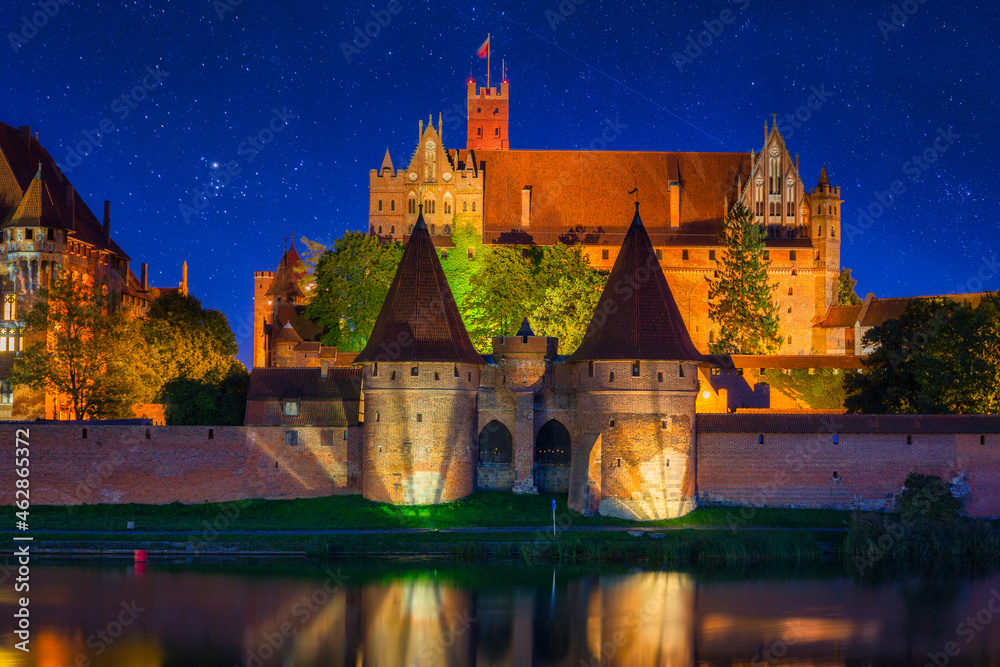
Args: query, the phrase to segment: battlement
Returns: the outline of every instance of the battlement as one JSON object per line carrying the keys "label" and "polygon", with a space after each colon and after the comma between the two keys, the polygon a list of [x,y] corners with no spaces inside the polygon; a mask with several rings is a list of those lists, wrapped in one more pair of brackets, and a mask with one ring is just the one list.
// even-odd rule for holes
{"label": "battlement", "polygon": [[474,79],[468,80],[468,97],[471,99],[485,99],[489,98],[496,99],[509,99],[509,82],[505,80],[501,82],[499,90],[495,87],[478,87]]}
{"label": "battlement", "polygon": [[509,337],[495,337],[492,342],[493,352],[496,357],[524,355],[541,356],[548,358],[554,358],[557,353],[558,339],[553,337],[533,336],[511,336]]}
{"label": "battlement", "polygon": [[265,278],[269,278],[273,279],[275,275],[273,271],[257,271],[253,273],[255,279]]}

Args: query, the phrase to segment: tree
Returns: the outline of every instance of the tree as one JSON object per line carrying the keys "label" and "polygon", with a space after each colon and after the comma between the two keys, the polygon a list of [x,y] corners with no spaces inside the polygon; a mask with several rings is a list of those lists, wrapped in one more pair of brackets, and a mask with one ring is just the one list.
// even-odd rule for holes
{"label": "tree", "polygon": [[40,290],[39,298],[25,317],[26,337],[34,340],[15,360],[11,376],[11,384],[31,387],[68,398],[77,419],[116,419],[133,417],[132,406],[151,399],[151,374],[146,364],[147,350],[137,322],[129,319],[116,308],[116,303],[105,296],[107,290],[104,285],[86,283],[65,274],[53,279],[49,288]]}
{"label": "tree", "polygon": [[906,478],[903,491],[896,497],[895,506],[905,522],[909,523],[926,520],[935,521],[947,521],[957,519],[962,510],[962,500],[953,496],[950,484],[939,477],[911,472]]}
{"label": "tree", "polygon": [[206,310],[195,297],[172,293],[153,300],[141,329],[149,351],[151,366],[156,369],[160,384],[156,387],[157,400],[163,404],[168,424],[181,425],[242,424],[249,376],[235,356],[238,348],[235,337],[225,316],[217,310]]}
{"label": "tree", "polygon": [[865,334],[864,345],[873,347],[873,352],[863,361],[864,371],[845,377],[846,408],[853,413],[966,414],[1000,414],[1000,293],[983,296],[978,307],[945,299],[914,299],[901,316],[873,328]]}
{"label": "tree", "polygon": [[522,320],[531,313],[533,291],[531,283],[532,277],[532,263],[518,246],[495,246],[485,253],[479,268],[470,279],[470,290],[463,303],[463,318],[473,344],[479,352],[490,352],[492,337],[514,335]]}
{"label": "tree", "polygon": [[250,377],[242,365],[237,364],[232,367],[226,376],[219,377],[213,374],[202,379],[176,378],[165,383],[160,394],[165,407],[165,415],[168,425],[243,425]]}
{"label": "tree", "polygon": [[377,237],[359,232],[349,232],[335,242],[333,249],[324,253],[317,263],[314,276],[316,286],[311,300],[305,311],[306,317],[324,327],[323,344],[337,347],[345,351],[361,351],[367,342],[402,256],[402,247],[398,244],[383,244]]}
{"label": "tree", "polygon": [[838,286],[838,300],[837,305],[846,306],[860,305],[864,301],[856,294],[856,287],[857,281],[851,276],[851,269],[843,267],[839,275]]}
{"label": "tree", "polygon": [[560,349],[565,353],[570,353],[579,347],[607,281],[608,272],[592,268],[587,257],[578,246],[567,246],[561,243],[552,246],[543,248],[532,280],[536,293],[532,301],[531,320],[534,330],[538,335],[559,337]]}
{"label": "tree", "polygon": [[720,326],[719,335],[709,347],[713,354],[743,354],[758,355],[776,352],[781,344],[779,326],[778,305],[774,302],[772,290],[778,286],[768,284],[767,269],[770,263],[764,259],[765,243],[765,230],[756,220],[751,210],[742,204],[736,204],[726,217],[720,239],[724,246],[716,278],[709,280],[709,317]]}

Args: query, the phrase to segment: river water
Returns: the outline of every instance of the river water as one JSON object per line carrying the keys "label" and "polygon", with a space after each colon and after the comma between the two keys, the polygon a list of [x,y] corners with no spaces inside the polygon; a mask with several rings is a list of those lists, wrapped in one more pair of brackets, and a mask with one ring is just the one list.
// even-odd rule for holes
{"label": "river water", "polygon": [[1000,575],[974,578],[897,576],[863,581],[836,567],[806,571],[685,571],[384,561],[324,568],[293,563],[261,565],[151,564],[142,571],[126,565],[34,565],[31,574],[31,653],[14,650],[13,619],[15,595],[8,580],[0,589],[0,665],[152,667],[160,666],[519,665],[711,665],[980,664],[1000,664]]}

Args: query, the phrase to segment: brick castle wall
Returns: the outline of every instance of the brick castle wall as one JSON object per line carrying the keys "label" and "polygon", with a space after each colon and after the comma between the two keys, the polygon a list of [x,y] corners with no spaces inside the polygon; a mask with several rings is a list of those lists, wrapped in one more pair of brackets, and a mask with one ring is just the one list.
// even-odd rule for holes
{"label": "brick castle wall", "polygon": [[[971,490],[965,501],[969,514],[975,516],[1000,516],[1000,435],[941,434],[839,434],[835,445],[832,433],[795,434],[755,433],[698,433],[698,502],[757,506],[875,510],[892,509],[895,495],[901,491],[906,476],[911,472],[934,475],[949,481],[965,472]],[[986,445],[980,445],[980,437],[985,437]]]}
{"label": "brick castle wall", "polygon": [[[317,497],[360,492],[360,429],[260,427],[83,426],[75,424],[0,424],[0,437],[13,455],[17,429],[29,430],[31,502],[37,504],[74,505],[84,503],[146,503],[150,504],[219,502],[250,498],[284,498]],[[0,504],[12,504],[16,471],[12,464],[0,469]],[[298,445],[286,445],[286,432],[290,429],[298,432]]]}

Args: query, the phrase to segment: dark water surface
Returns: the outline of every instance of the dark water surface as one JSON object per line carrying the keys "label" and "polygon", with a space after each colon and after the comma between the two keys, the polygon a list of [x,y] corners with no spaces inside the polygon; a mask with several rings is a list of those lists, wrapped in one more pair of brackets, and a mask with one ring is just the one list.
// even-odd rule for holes
{"label": "dark water surface", "polygon": [[282,666],[513,665],[711,665],[980,664],[1000,664],[1000,577],[895,577],[863,582],[836,569],[805,572],[691,572],[567,567],[373,561],[363,567],[341,564],[328,570],[303,564],[258,566],[151,564],[143,573],[125,565],[33,565],[31,576],[31,654],[14,650],[13,619],[15,595],[8,580],[0,593],[0,665],[136,667],[218,665]]}

